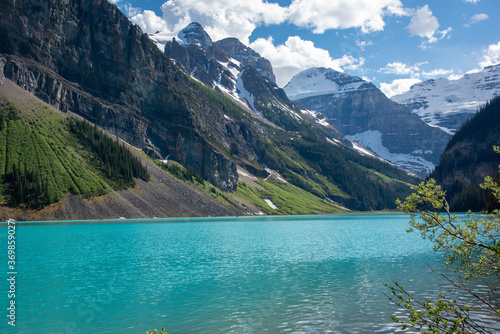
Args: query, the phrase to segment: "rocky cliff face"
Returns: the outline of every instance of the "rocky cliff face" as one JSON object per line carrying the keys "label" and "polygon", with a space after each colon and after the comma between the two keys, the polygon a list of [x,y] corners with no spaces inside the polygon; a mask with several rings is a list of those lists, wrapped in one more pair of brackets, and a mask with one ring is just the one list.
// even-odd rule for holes
{"label": "rocky cliff face", "polygon": [[[4,1],[0,17],[0,50],[2,67],[0,72],[20,86],[62,110],[71,110],[94,122],[154,156],[170,156],[225,190],[234,190],[237,183],[236,164],[223,152],[240,140],[239,146],[244,145],[243,136],[236,125],[225,118],[222,110],[216,107],[195,86],[151,41],[137,26],[132,25],[117,7],[104,0],[82,1],[71,0],[43,1],[12,1]],[[230,137],[227,128],[233,129]]]}
{"label": "rocky cliff face", "polygon": [[228,56],[240,62],[244,66],[249,66],[253,68],[259,72],[263,77],[267,79],[273,83],[276,83],[275,77],[272,68],[271,63],[266,59],[260,56],[260,54],[256,52],[242,43],[236,38],[227,38],[215,43],[220,48],[225,51]]}
{"label": "rocky cliff face", "polygon": [[284,89],[291,99],[297,99],[309,109],[323,113],[347,138],[351,139],[369,149],[385,159],[417,174],[423,176],[434,168],[449,138],[447,134],[424,123],[417,115],[413,114],[404,106],[391,101],[374,85],[356,77],[325,68],[314,68],[300,73],[294,77]]}

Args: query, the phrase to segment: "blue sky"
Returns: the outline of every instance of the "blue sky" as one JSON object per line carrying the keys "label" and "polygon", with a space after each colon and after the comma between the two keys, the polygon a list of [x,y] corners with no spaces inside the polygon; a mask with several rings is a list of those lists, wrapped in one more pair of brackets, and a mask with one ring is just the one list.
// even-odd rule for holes
{"label": "blue sky", "polygon": [[236,37],[271,61],[280,87],[284,86],[292,76],[305,69],[317,66],[328,67],[364,78],[379,86],[388,96],[408,90],[411,84],[431,78],[447,77],[452,79],[500,62],[500,1],[496,0],[285,0],[275,1],[249,0],[111,0],[134,22],[149,34],[160,31],[155,37],[158,43],[164,43],[193,20],[201,23],[214,41],[227,37]]}

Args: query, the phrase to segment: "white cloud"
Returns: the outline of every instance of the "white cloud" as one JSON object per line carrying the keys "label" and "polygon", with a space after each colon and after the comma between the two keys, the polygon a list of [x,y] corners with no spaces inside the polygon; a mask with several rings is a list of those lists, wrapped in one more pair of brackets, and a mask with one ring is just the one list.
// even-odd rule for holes
{"label": "white cloud", "polygon": [[488,14],[480,13],[482,14],[477,14],[472,17],[471,18],[469,22],[473,24],[476,23],[489,19],[489,18]]}
{"label": "white cloud", "polygon": [[289,22],[298,26],[308,28],[318,34],[330,29],[360,28],[363,33],[383,30],[385,25],[384,17],[394,15],[398,16],[411,15],[399,0],[335,0],[293,0],[287,8],[274,3],[269,3],[263,0],[169,0],[161,6],[164,20],[170,32],[179,31],[193,21],[200,23],[215,41],[227,37],[235,37],[248,44],[250,36],[257,26]]}
{"label": "white cloud", "polygon": [[380,69],[379,72],[389,74],[403,75],[410,76],[411,79],[422,78],[420,77],[429,78],[448,76],[452,74],[454,70],[436,69],[428,71],[423,71],[420,67],[429,63],[427,62],[423,62],[417,63],[413,65],[409,65],[399,62],[395,62],[391,63],[388,63],[385,67]]}
{"label": "white cloud", "polygon": [[373,41],[369,40],[368,41],[364,40],[359,40],[359,38],[356,42],[356,44],[360,49],[360,50],[364,51],[367,46],[372,46],[374,45]]}
{"label": "white cloud", "polygon": [[[442,31],[437,30],[440,26],[437,18],[433,14],[427,5],[426,5],[416,10],[407,28],[411,35],[418,36],[422,38],[427,38],[427,43],[435,43],[443,38],[452,31],[452,28],[450,27]],[[420,46],[423,48],[426,48],[428,44],[424,43]]]}
{"label": "white cloud", "polygon": [[410,75],[413,77],[417,75],[418,71],[420,71],[419,65],[423,64],[423,63],[412,65],[414,66],[409,66],[403,63],[399,62],[395,62],[391,63],[387,63],[386,67],[380,69],[379,72],[390,74],[405,75]]}
{"label": "white cloud", "polygon": [[288,9],[288,21],[300,27],[305,27],[313,30],[314,33],[322,33],[329,29],[361,28],[364,33],[383,30],[385,24],[384,17],[388,15],[397,15],[399,16],[408,15],[400,0],[338,0],[334,1],[328,0],[293,0]]}
{"label": "white cloud", "polygon": [[464,2],[469,3],[474,3],[475,4],[481,0],[464,0]]}
{"label": "white cloud", "polygon": [[277,84],[282,88],[296,74],[303,70],[313,67],[325,67],[334,69],[338,71],[342,71],[346,69],[352,70],[364,64],[364,58],[355,58],[351,56],[344,55],[343,57],[335,59],[331,57],[328,51],[315,46],[313,42],[304,40],[297,36],[291,36],[283,45],[275,45],[272,38],[265,39],[261,38],[258,39],[249,46],[264,57],[271,61],[277,80]]}
{"label": "white cloud", "polygon": [[457,80],[463,77],[463,75],[459,74],[452,74],[448,76],[447,79],[450,80]]}
{"label": "white cloud", "polygon": [[149,10],[144,10],[142,13],[140,12],[135,15],[131,17],[131,21],[135,24],[139,25],[143,31],[149,34],[153,34],[159,31],[163,32],[168,30],[166,22],[160,17],[156,15],[153,11]]}
{"label": "white cloud", "polygon": [[133,7],[133,6],[129,4],[125,4],[124,6],[126,13],[127,16],[132,20],[133,17],[141,13],[142,13],[142,9],[137,7]]}
{"label": "white cloud", "polygon": [[380,84],[380,88],[383,93],[389,98],[393,96],[407,92],[411,87],[413,85],[422,81],[419,79],[413,78],[409,78],[411,79],[397,79],[395,80],[391,83],[387,83],[383,82]]}
{"label": "white cloud", "polygon": [[248,44],[248,39],[255,28],[260,25],[278,24],[284,22],[286,18],[286,8],[282,7],[277,4],[268,3],[261,0],[244,1],[242,0],[208,0],[204,1],[194,0],[169,0],[161,6],[163,13],[163,18],[167,23],[170,31],[178,31],[192,22],[197,22],[202,25],[213,40],[217,40],[227,37],[235,37],[241,40],[243,43]]}
{"label": "white cloud", "polygon": [[496,44],[489,45],[488,49],[485,52],[485,54],[479,64],[481,68],[481,69],[488,66],[495,65],[500,63],[500,42]]}
{"label": "white cloud", "polygon": [[477,23],[481,21],[487,20],[490,17],[487,14],[483,13],[479,14],[477,14],[471,17],[470,22],[473,23]]}
{"label": "white cloud", "polygon": [[437,69],[433,69],[435,70],[427,71],[422,71],[422,76],[429,78],[439,77],[450,76],[453,74],[453,70]]}
{"label": "white cloud", "polygon": [[489,17],[487,14],[483,13],[479,14],[477,14],[471,17],[469,21],[463,26],[468,27],[469,27],[473,24],[475,24],[482,21],[489,19]]}

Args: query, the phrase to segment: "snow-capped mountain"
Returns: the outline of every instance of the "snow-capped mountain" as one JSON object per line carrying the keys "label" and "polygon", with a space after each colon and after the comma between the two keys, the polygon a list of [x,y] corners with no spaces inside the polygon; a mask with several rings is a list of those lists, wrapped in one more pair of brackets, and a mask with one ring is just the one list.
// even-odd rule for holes
{"label": "snow-capped mountain", "polygon": [[500,64],[494,66],[490,66],[479,72],[475,73],[467,74],[457,80],[450,80],[445,78],[428,80],[418,84],[413,85],[409,91],[391,98],[394,101],[407,106],[429,125],[437,127],[450,134],[454,133],[463,123],[466,119],[470,117],[482,106],[500,92]]}
{"label": "snow-capped mountain", "polygon": [[289,97],[302,103],[307,109],[322,113],[348,138],[370,150],[379,156],[405,169],[422,176],[432,171],[449,138],[449,134],[428,125],[406,107],[390,100],[373,84],[356,77],[330,69],[322,68],[312,68],[298,74],[283,88]]}
{"label": "snow-capped mountain", "polygon": [[352,143],[348,140],[321,114],[307,110],[289,99],[283,90],[276,85],[273,70],[270,62],[259,54],[235,38],[227,38],[216,42],[212,41],[201,25],[197,23],[192,23],[179,33],[177,38],[165,44],[165,54],[175,61],[178,66],[195,78],[210,86],[219,90],[237,102],[255,116],[288,130],[297,130],[296,122],[307,122],[306,118],[325,128],[335,143],[341,143],[349,147],[353,147]]}
{"label": "snow-capped mountain", "polygon": [[196,22],[193,22],[179,32],[178,38],[181,43],[188,44],[198,44],[202,46],[208,47],[212,45],[212,40],[200,24]]}
{"label": "snow-capped mountain", "polygon": [[298,73],[284,88],[287,95],[291,100],[299,100],[314,96],[352,92],[361,89],[361,86],[369,83],[360,78],[348,75],[331,69],[323,68],[312,68]]}

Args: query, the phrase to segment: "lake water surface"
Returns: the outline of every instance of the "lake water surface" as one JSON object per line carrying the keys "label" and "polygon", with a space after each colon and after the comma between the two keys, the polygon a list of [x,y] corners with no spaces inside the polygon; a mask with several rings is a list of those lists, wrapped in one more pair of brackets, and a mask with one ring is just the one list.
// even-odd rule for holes
{"label": "lake water surface", "polygon": [[[215,219],[196,219],[174,222],[154,223],[150,220],[119,224],[18,226],[16,232],[17,269],[16,294],[16,328],[7,325],[8,285],[4,278],[0,286],[3,313],[0,328],[1,333],[144,333],[150,329],[165,327],[169,334],[186,333],[390,333],[399,331],[390,317],[399,313],[383,294],[389,292],[384,284],[396,280],[420,296],[434,296],[443,289],[443,280],[426,266],[439,267],[442,260],[418,234],[406,234],[409,218],[404,215],[369,215],[278,217]],[[7,277],[7,228],[1,227],[0,257],[4,260],[4,277]]]}

